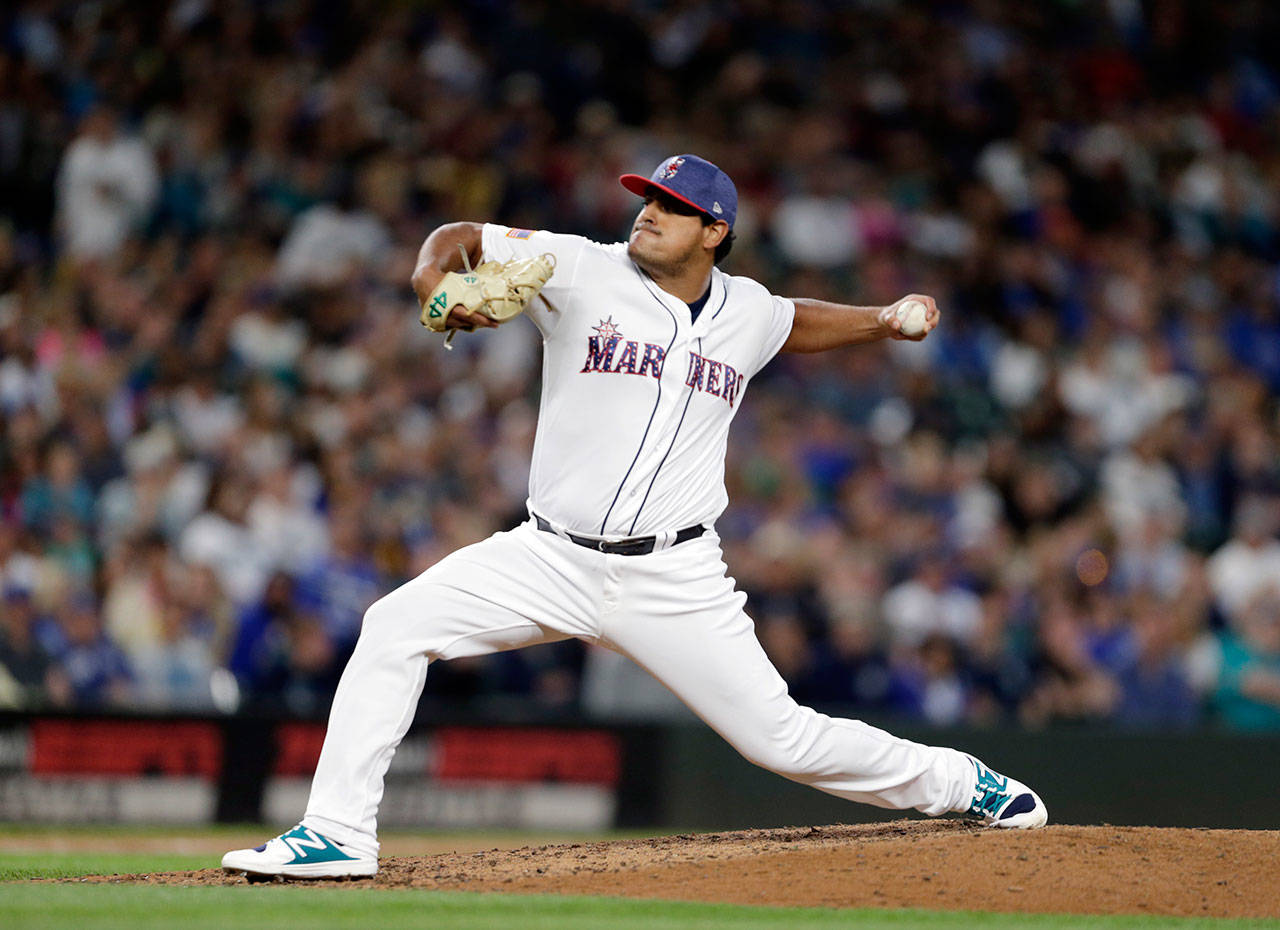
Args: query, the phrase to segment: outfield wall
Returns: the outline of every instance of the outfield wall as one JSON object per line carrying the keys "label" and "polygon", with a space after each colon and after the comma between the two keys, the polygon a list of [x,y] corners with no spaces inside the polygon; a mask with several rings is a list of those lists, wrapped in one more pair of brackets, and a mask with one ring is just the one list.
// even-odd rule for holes
{"label": "outfield wall", "polygon": [[[950,745],[972,753],[999,770],[1029,782],[1045,800],[1052,821],[1060,823],[1280,829],[1280,736],[1207,733],[1164,735],[1122,733],[1090,729],[998,732],[990,730],[938,730],[898,725],[893,732],[916,741]],[[718,738],[702,729],[683,728],[666,733],[657,777],[664,787],[655,822],[708,829],[881,820],[897,817],[899,813],[855,806],[750,766]]]}
{"label": "outfield wall", "polygon": [[[707,829],[882,820],[900,815],[829,797],[749,765],[701,723],[603,726],[564,717],[499,723],[472,718],[438,719],[436,725],[411,729],[388,774],[381,820],[388,827],[431,829],[484,828],[599,831],[613,827]],[[0,821],[130,823],[293,822],[305,807],[307,789],[324,733],[322,722],[240,718],[79,717],[0,715]],[[1057,822],[1203,827],[1280,828],[1280,737],[1219,734],[1140,735],[1090,729],[1021,732],[938,730],[898,725],[890,728],[907,738],[956,746],[1036,786]]]}

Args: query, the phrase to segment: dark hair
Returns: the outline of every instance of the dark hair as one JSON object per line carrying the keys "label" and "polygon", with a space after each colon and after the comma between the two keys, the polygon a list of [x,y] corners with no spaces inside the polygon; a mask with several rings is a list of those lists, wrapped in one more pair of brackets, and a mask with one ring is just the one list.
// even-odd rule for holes
{"label": "dark hair", "polygon": [[[736,237],[731,228],[728,233],[716,247],[714,255],[714,262],[717,266],[730,253]],[[718,221],[710,215],[705,213],[699,212],[704,227],[712,225]]]}

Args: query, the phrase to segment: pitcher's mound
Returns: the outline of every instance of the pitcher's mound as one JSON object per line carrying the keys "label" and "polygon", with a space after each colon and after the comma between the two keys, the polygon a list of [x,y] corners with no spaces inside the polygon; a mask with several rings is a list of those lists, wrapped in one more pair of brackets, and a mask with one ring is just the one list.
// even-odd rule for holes
{"label": "pitcher's mound", "polygon": [[[958,821],[904,820],[886,824],[830,826],[684,835],[656,838],[385,859],[377,876],[358,885],[373,887],[582,894],[782,906],[865,907],[914,907],[951,910],[1246,917],[1280,917],[1280,831],[1258,831],[1052,825],[1040,831],[998,831]],[[196,884],[245,882],[242,877],[207,870],[98,880]]]}

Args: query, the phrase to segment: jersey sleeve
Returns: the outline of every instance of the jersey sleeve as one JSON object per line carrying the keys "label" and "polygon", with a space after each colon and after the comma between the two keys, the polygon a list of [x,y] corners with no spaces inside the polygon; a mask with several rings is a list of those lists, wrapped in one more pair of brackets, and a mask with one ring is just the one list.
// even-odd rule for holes
{"label": "jersey sleeve", "polygon": [[548,336],[558,323],[567,307],[578,265],[588,241],[580,237],[541,230],[531,230],[486,223],[482,230],[482,244],[483,260],[505,262],[514,259],[529,258],[549,253],[555,257],[555,271],[536,297],[525,311],[544,336]]}
{"label": "jersey sleeve", "polygon": [[768,294],[764,328],[760,345],[760,352],[750,376],[754,376],[778,353],[791,333],[795,315],[795,305],[791,299]]}

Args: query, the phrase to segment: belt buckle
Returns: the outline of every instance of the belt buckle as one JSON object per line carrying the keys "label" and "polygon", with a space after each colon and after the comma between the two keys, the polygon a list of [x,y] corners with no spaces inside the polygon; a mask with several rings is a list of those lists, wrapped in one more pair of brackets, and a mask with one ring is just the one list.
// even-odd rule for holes
{"label": "belt buckle", "polygon": [[598,540],[596,543],[597,550],[603,553],[607,553],[606,547],[610,544],[605,540]]}

